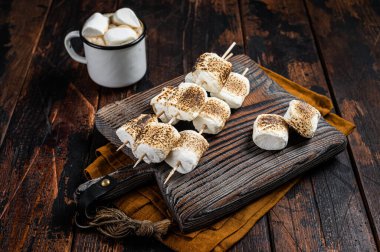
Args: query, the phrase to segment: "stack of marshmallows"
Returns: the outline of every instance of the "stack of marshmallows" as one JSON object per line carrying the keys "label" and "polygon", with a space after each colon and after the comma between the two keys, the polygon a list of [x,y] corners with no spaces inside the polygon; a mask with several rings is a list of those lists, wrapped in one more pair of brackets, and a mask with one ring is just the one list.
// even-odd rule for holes
{"label": "stack of marshmallows", "polygon": [[122,8],[113,13],[108,14],[94,13],[85,23],[82,30],[82,35],[90,42],[98,45],[105,46],[117,46],[127,44],[132,42],[140,37],[143,31],[143,25],[132,10],[128,8]]}

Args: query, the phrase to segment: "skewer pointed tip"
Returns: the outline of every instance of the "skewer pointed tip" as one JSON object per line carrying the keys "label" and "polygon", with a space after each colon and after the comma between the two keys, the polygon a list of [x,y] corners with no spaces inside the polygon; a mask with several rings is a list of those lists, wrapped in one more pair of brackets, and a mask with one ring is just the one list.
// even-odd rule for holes
{"label": "skewer pointed tip", "polygon": [[171,171],[168,175],[164,182],[164,186],[174,174],[175,172],[179,167],[181,165],[180,162],[178,162],[176,167],[171,170]]}
{"label": "skewer pointed tip", "polygon": [[146,155],[147,154],[143,154],[136,162],[133,167],[134,168],[141,162]]}
{"label": "skewer pointed tip", "polygon": [[121,146],[119,146],[116,151],[117,153],[119,151],[129,143],[129,141],[124,142]]}

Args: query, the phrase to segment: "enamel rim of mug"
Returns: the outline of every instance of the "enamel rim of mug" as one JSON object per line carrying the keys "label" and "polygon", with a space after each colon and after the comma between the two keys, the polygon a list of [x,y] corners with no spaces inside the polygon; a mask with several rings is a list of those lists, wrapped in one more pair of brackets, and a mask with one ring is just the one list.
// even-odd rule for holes
{"label": "enamel rim of mug", "polygon": [[80,32],[79,30],[80,36],[80,40],[81,38],[82,42],[94,48],[105,50],[117,50],[126,48],[131,47],[135,45],[145,38],[146,34],[146,26],[143,20],[139,19],[143,26],[143,31],[141,35],[135,40],[127,44],[125,44],[117,46],[104,46],[95,44],[90,42],[82,35],[82,31],[83,27],[81,27]]}

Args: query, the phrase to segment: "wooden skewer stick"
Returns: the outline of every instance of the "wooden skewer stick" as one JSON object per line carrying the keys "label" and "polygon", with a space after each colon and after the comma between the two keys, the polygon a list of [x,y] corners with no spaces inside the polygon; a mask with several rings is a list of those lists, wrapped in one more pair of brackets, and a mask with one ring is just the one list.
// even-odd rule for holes
{"label": "wooden skewer stick", "polygon": [[168,123],[170,126],[174,121],[176,118],[177,120],[177,116],[180,114],[178,113],[170,119]]}
{"label": "wooden skewer stick", "polygon": [[207,130],[207,125],[206,124],[202,125],[202,126],[199,132],[197,133],[202,134],[203,134],[203,132],[206,128]]}
{"label": "wooden skewer stick", "polygon": [[162,111],[160,113],[156,115],[157,117],[158,118],[159,118],[166,112]]}
{"label": "wooden skewer stick", "polygon": [[164,182],[164,184],[166,184],[170,178],[174,175],[175,171],[178,169],[181,164],[180,161],[178,161],[175,168],[174,167],[168,175]]}
{"label": "wooden skewer stick", "polygon": [[143,154],[136,162],[133,167],[134,168],[141,162],[146,155],[147,154]]}
{"label": "wooden skewer stick", "polygon": [[249,68],[246,68],[243,72],[242,74],[244,77],[247,72],[248,72]]}
{"label": "wooden skewer stick", "polygon": [[119,146],[116,151],[117,153],[119,151],[129,143],[129,141],[124,142],[121,146]]}
{"label": "wooden skewer stick", "polygon": [[233,55],[233,53],[230,53],[225,59],[225,60],[229,60]]}
{"label": "wooden skewer stick", "polygon": [[223,55],[224,56],[220,57],[224,59],[230,52],[236,44],[236,42],[233,42]]}

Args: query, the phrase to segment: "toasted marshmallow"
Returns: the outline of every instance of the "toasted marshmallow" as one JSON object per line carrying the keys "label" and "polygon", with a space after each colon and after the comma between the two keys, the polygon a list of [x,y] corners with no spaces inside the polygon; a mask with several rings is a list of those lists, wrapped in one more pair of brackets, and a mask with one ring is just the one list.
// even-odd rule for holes
{"label": "toasted marshmallow", "polygon": [[135,148],[133,149],[133,153],[135,157],[139,159],[144,156],[143,160],[147,163],[158,163],[164,161],[167,156],[170,152],[173,147],[180,138],[180,135],[176,129],[171,125],[164,123],[154,122],[147,125],[136,140],[135,144]]}
{"label": "toasted marshmallow", "polygon": [[129,43],[137,39],[137,34],[133,29],[126,27],[118,27],[110,29],[105,33],[104,37],[106,44],[110,46],[115,46]]}
{"label": "toasted marshmallow", "polygon": [[195,79],[192,72],[189,72],[185,77],[185,82],[188,83],[195,83]]}
{"label": "toasted marshmallow", "polygon": [[94,13],[85,23],[82,30],[82,35],[87,38],[88,37],[94,37],[104,35],[108,28],[109,22],[109,18],[99,13]]}
{"label": "toasted marshmallow", "polygon": [[284,116],[286,122],[302,136],[306,138],[312,138],[317,130],[318,122],[321,116],[320,112],[315,108],[309,104],[305,102],[297,100],[290,101],[288,109]]}
{"label": "toasted marshmallow", "polygon": [[207,141],[203,136],[196,132],[192,130],[187,130],[180,132],[180,138],[178,142],[174,146],[170,153],[165,160],[165,162],[174,168],[178,167],[177,171],[183,174],[187,173],[193,170],[197,166],[199,161],[203,155],[206,150],[208,149],[209,145]]}
{"label": "toasted marshmallow", "polygon": [[195,83],[201,86],[210,92],[219,93],[223,87],[230,73],[232,68],[232,64],[226,60],[223,59],[214,53],[204,53],[198,58],[196,63],[194,67],[193,76]]}
{"label": "toasted marshmallow", "polygon": [[153,122],[158,122],[157,117],[149,114],[141,114],[140,116],[131,120],[116,130],[116,134],[122,143],[128,142],[126,146],[130,148],[132,148],[134,145],[136,139],[141,133],[146,125]]}
{"label": "toasted marshmallow", "polygon": [[114,13],[112,19],[113,23],[120,25],[127,25],[133,28],[137,28],[141,26],[140,22],[135,13],[129,8],[121,8]]}
{"label": "toasted marshmallow", "polygon": [[231,107],[229,108],[240,108],[245,98],[249,93],[250,89],[250,84],[248,79],[244,76],[240,74],[232,72],[220,92],[218,93],[211,92],[211,96],[213,96],[223,100],[224,101]]}
{"label": "toasted marshmallow", "polygon": [[220,132],[223,128],[231,113],[228,104],[223,101],[215,97],[211,97],[207,99],[205,104],[202,108],[198,116],[193,120],[193,124],[195,128],[199,131],[203,128],[203,125],[207,125],[203,132],[211,134],[216,134]]}
{"label": "toasted marshmallow", "polygon": [[202,107],[205,103],[207,98],[207,92],[201,87],[193,83],[181,83],[178,87],[178,91],[176,95],[173,96],[168,100],[166,114],[171,117],[175,117],[178,119],[186,121],[192,121],[196,117],[197,117]]}
{"label": "toasted marshmallow", "polygon": [[[167,86],[169,87],[162,88],[164,89],[156,96],[151,100],[150,104],[152,107],[156,115],[160,114],[161,112],[165,112],[167,107],[167,103],[170,97],[174,95],[178,90],[178,89],[171,86]],[[171,119],[172,118],[165,113],[160,116],[161,121],[166,123],[170,121]],[[172,125],[176,124],[179,120],[175,119],[172,123]]]}
{"label": "toasted marshmallow", "polygon": [[288,140],[288,127],[286,122],[283,117],[278,115],[272,114],[262,114],[257,117],[254,123],[253,128],[253,133],[252,138],[254,143],[260,148],[266,150],[280,150],[286,147]]}

